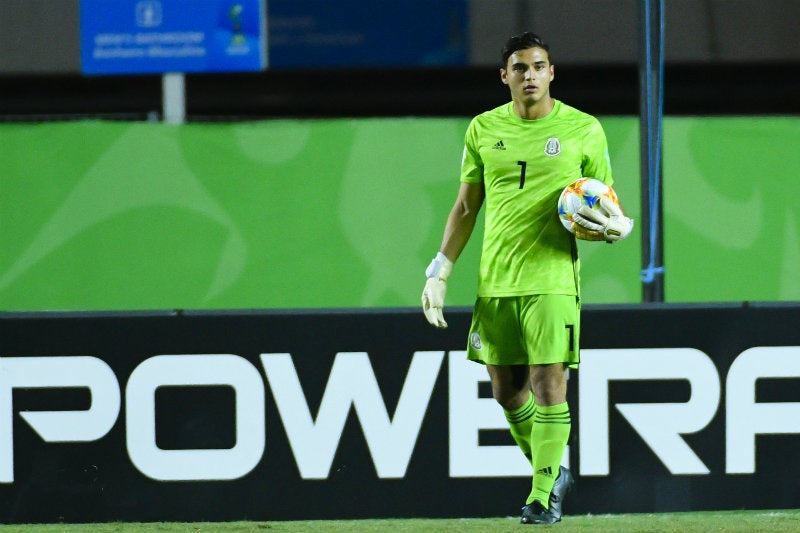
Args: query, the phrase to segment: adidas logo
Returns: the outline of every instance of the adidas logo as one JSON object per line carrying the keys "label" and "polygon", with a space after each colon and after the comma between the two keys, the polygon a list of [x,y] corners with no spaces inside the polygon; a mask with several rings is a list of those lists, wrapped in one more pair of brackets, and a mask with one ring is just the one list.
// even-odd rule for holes
{"label": "adidas logo", "polygon": [[491,148],[493,149],[500,150],[504,150],[506,149],[502,140],[500,140]]}
{"label": "adidas logo", "polygon": [[548,466],[537,470],[536,474],[542,474],[548,476],[552,476],[553,474],[552,467]]}

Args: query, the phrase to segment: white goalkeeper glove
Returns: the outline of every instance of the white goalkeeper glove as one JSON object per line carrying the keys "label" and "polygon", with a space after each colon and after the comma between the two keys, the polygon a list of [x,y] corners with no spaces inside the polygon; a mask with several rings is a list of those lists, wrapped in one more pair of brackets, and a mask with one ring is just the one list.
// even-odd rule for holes
{"label": "white goalkeeper glove", "polygon": [[424,314],[430,324],[439,328],[446,328],[447,324],[443,317],[443,309],[447,286],[446,281],[452,271],[453,263],[443,253],[439,252],[426,269],[427,280],[422,295],[422,306]]}
{"label": "white goalkeeper glove", "polygon": [[[621,240],[627,237],[633,229],[634,221],[623,214],[618,205],[608,198],[601,197],[599,203],[600,209],[596,210],[583,205],[573,216],[575,236],[587,240],[604,240],[611,243]],[[589,230],[584,232],[579,230]]]}

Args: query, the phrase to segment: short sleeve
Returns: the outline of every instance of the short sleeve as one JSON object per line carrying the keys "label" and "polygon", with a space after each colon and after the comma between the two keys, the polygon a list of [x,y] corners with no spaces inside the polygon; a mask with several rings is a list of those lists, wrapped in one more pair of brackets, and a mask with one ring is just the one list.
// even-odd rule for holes
{"label": "short sleeve", "polygon": [[582,176],[593,177],[602,181],[609,185],[613,185],[613,179],[610,159],[606,137],[601,124],[596,118],[592,118],[585,135],[583,145]]}
{"label": "short sleeve", "polygon": [[483,183],[483,170],[484,166],[480,154],[478,141],[477,126],[476,120],[474,118],[469,125],[466,132],[461,167],[460,181],[466,183]]}

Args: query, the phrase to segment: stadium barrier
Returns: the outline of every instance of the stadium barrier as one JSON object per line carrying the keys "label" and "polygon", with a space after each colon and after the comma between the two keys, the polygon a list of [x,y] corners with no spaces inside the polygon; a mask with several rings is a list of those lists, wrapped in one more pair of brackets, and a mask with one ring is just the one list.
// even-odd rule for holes
{"label": "stadium barrier", "polygon": [[[430,328],[416,309],[78,313],[0,313],[0,522],[199,521],[317,519],[385,517],[478,517],[516,514],[529,490],[530,469],[505,429],[505,420],[491,396],[484,368],[463,359],[470,312],[466,307],[448,310],[448,330]],[[578,482],[564,509],[570,514],[800,507],[800,464],[796,460],[800,436],[800,329],[800,304],[770,304],[590,306],[583,312],[582,369],[569,375],[574,426],[567,458]]]}

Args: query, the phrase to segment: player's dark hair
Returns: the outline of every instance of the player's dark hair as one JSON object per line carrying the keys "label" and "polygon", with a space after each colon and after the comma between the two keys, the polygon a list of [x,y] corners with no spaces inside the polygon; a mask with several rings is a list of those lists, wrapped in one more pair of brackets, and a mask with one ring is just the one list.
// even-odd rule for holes
{"label": "player's dark hair", "polygon": [[502,50],[502,68],[506,68],[508,58],[517,51],[537,47],[546,51],[549,59],[549,47],[538,35],[531,32],[525,32],[523,33],[509,38]]}

